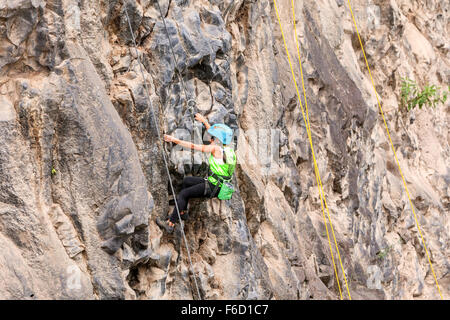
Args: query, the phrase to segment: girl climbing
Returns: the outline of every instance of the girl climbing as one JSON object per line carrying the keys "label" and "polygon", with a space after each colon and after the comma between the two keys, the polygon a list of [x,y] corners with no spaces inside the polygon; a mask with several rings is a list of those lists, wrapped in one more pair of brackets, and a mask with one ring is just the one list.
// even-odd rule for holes
{"label": "girl climbing", "polygon": [[[206,178],[189,176],[183,179],[182,188],[176,199],[181,217],[184,221],[188,219],[187,207],[189,198],[212,198],[217,197],[222,200],[230,199],[231,195],[234,190],[230,183],[236,164],[236,155],[233,149],[229,146],[232,142],[233,132],[227,125],[221,124],[215,124],[211,127],[206,118],[197,112],[194,119],[205,124],[210,141],[210,145],[199,145],[186,141],[181,140],[169,135],[164,135],[165,142],[172,142],[188,149],[192,149],[206,153],[210,153],[209,161],[209,169],[212,173]],[[178,220],[177,208],[175,206],[174,210],[167,221],[163,221],[158,218],[156,220],[157,224],[169,233],[173,232],[175,224]]]}

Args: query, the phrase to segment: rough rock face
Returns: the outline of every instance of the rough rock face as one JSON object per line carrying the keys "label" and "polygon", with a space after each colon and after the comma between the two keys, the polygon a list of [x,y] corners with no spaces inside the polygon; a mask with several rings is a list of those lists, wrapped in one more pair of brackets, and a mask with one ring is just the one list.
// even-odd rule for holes
{"label": "rough rock face", "polygon": [[[238,189],[231,201],[195,200],[189,204],[190,219],[184,226],[202,299],[340,299],[328,243],[309,144],[273,6],[271,0],[159,0],[160,9],[155,0],[76,1],[72,0],[0,0],[0,298],[6,299],[198,299],[180,230],[166,236],[153,221],[171,211],[162,151],[169,155],[172,178],[178,184],[184,175],[206,175],[206,157],[168,145],[161,151],[152,117],[157,117],[161,131],[201,143],[202,126],[193,120],[193,112],[203,113],[211,123],[222,122],[237,130],[235,144],[239,160],[234,181]],[[352,299],[438,299],[439,295],[384,128],[346,0],[294,1],[314,150]],[[446,87],[450,77],[448,26],[450,4],[444,1],[354,0],[352,5],[392,137],[442,293],[447,300],[450,294],[449,207],[449,174],[448,104],[406,113],[399,110],[399,87],[403,76]],[[296,75],[300,79],[294,35],[290,0],[277,1]],[[155,113],[149,106],[125,11],[129,14]],[[343,296],[348,299],[343,274],[333,245]],[[163,13],[176,61],[173,57],[159,11]],[[188,100],[196,101],[194,109],[189,108]]]}

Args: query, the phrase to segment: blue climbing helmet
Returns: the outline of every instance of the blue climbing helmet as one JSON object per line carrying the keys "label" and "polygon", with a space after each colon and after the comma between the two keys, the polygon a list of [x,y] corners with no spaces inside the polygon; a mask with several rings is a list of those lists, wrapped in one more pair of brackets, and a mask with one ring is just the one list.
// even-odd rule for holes
{"label": "blue climbing helmet", "polygon": [[225,145],[231,144],[233,135],[233,131],[231,128],[224,124],[213,124],[207,131],[210,135],[216,137]]}

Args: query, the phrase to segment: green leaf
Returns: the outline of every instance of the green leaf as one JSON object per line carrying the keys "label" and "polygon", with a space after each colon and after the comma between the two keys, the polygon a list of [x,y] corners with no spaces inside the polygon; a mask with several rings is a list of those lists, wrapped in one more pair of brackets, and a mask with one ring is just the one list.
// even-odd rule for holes
{"label": "green leaf", "polygon": [[417,105],[421,109],[425,106],[436,108],[439,103],[445,103],[447,99],[448,95],[450,91],[450,85],[447,86],[449,90],[444,92],[443,92],[441,96],[441,88],[433,84],[432,85],[426,84],[421,90],[415,81],[406,77],[401,77],[400,99],[402,107],[407,107],[407,110],[413,110]]}

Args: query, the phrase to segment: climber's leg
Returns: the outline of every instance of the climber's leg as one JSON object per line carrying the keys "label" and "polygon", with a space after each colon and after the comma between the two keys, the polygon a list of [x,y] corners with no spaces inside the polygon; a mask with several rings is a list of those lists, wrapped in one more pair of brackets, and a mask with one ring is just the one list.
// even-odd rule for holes
{"label": "climber's leg", "polygon": [[[191,176],[187,176],[183,179],[182,184],[182,190],[198,184],[200,183],[204,183],[204,178]],[[174,205],[174,201],[172,198],[169,203],[170,205]]]}
{"label": "climber's leg", "polygon": [[184,178],[182,184],[182,189],[186,189],[192,186],[202,183],[204,183],[204,178],[200,177],[188,176]]}
{"label": "climber's leg", "polygon": [[[186,189],[192,186],[194,186],[200,184],[204,184],[204,178],[191,176],[188,176],[183,179],[182,188],[182,190]],[[188,215],[186,211],[187,210],[181,210],[180,208],[180,213],[181,217],[183,220],[187,220],[188,219]],[[169,225],[171,226],[174,224],[170,221],[168,221]],[[178,214],[175,218],[176,222],[178,219]],[[186,207],[187,209],[187,204]]]}
{"label": "climber's leg", "polygon": [[[180,211],[180,216],[187,208],[189,198],[199,198],[204,196],[205,188],[205,184],[203,178],[194,177],[199,181],[201,180],[201,183],[198,183],[187,188],[182,190],[177,196],[177,201],[178,207]],[[178,221],[178,216],[177,211],[175,207],[169,219],[169,225],[170,225]],[[193,176],[188,178],[194,178]]]}
{"label": "climber's leg", "polygon": [[[200,184],[204,184],[204,178],[191,176],[188,176],[183,179],[182,186],[182,191],[189,188],[190,187]],[[178,216],[176,213],[176,208],[174,208],[175,217],[171,219],[167,220],[169,226],[173,228],[174,224],[172,221],[178,221]],[[180,209],[180,214],[183,220],[187,220],[188,216],[185,210]],[[180,201],[182,204],[183,200],[183,199],[182,200],[178,194],[179,201],[176,202],[180,205]],[[187,207],[187,201],[189,200],[184,199],[186,203],[186,209]]]}

